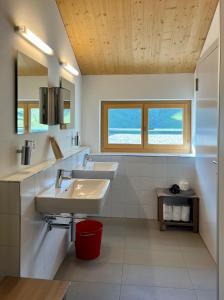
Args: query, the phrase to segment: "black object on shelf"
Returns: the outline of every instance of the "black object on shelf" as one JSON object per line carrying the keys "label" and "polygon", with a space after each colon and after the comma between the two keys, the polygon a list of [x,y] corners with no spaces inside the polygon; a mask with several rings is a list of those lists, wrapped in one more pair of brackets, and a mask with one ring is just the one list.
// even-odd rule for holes
{"label": "black object on shelf", "polygon": [[169,191],[173,194],[179,194],[181,191],[179,185],[175,184],[174,184],[170,187]]}

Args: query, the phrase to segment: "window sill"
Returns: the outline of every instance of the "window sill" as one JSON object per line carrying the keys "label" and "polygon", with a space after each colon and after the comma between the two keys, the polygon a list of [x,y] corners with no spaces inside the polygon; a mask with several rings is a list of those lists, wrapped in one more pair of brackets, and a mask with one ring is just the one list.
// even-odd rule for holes
{"label": "window sill", "polygon": [[98,152],[96,153],[91,153],[91,155],[100,156],[132,156],[137,157],[135,156],[144,157],[195,157],[195,153],[185,153],[181,154],[175,153],[138,153],[120,152]]}

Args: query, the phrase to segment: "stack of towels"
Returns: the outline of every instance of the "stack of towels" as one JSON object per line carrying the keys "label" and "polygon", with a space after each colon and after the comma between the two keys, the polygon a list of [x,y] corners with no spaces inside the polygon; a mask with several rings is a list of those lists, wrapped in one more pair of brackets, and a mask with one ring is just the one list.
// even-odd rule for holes
{"label": "stack of towels", "polygon": [[166,221],[178,221],[189,222],[190,220],[190,206],[183,206],[169,205],[163,204],[163,219]]}

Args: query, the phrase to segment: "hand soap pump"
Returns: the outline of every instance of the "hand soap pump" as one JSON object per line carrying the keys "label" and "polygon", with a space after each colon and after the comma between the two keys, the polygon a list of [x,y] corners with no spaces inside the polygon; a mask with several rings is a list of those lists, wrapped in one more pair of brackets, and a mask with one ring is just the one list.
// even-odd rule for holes
{"label": "hand soap pump", "polygon": [[24,165],[30,165],[31,155],[31,153],[33,145],[33,141],[25,140],[25,143],[23,147],[22,145],[22,149],[18,150],[17,149],[17,153],[21,153],[21,164]]}
{"label": "hand soap pump", "polygon": [[77,132],[75,136],[75,146],[79,146],[80,142],[79,133]]}

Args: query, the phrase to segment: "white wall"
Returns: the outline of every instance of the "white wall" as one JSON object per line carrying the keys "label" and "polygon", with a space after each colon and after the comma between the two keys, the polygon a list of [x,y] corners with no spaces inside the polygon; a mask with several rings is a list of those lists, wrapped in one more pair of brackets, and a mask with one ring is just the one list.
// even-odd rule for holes
{"label": "white wall", "polygon": [[0,276],[4,275],[19,276],[35,278],[40,278],[53,279],[58,268],[65,256],[69,245],[68,230],[64,229],[53,229],[49,231],[42,215],[36,212],[35,203],[35,199],[36,195],[42,192],[54,184],[56,171],[57,169],[62,168],[69,169],[72,165],[74,168],[81,165],[84,154],[89,152],[88,148],[74,150],[74,154],[62,160],[49,163],[48,167],[45,163],[33,168],[34,173],[30,168],[30,175],[22,181],[21,174],[13,175],[13,179],[0,180]]}
{"label": "white wall", "polygon": [[193,74],[168,74],[166,75],[99,75],[93,76],[91,75],[82,77],[82,136],[82,141],[86,144],[90,145],[93,152],[99,152],[100,148],[99,147],[100,139],[99,141],[100,123],[100,100],[143,100],[150,99],[154,100],[161,99],[193,99]]}
{"label": "white wall", "polygon": [[179,184],[182,179],[187,180],[192,188],[194,188],[194,158],[180,157],[157,157],[118,155],[93,155],[93,161],[115,161],[119,162],[119,168],[117,177],[112,182],[110,192],[109,194],[101,215],[107,217],[143,218],[146,219],[157,219],[157,201],[155,189],[161,187],[168,187],[175,183]]}
{"label": "white wall", "polygon": [[217,39],[219,39],[220,31],[220,4],[218,4],[212,21],[209,31],[207,35],[206,40],[205,42],[200,56],[202,57],[204,54]]}
{"label": "white wall", "polygon": [[200,197],[200,222],[199,227],[200,233],[205,243],[216,262],[217,260],[217,240],[218,224],[217,218],[218,176],[218,167],[212,161],[218,161],[218,129],[219,99],[218,91],[219,79],[219,47],[220,25],[220,4],[218,4],[204,45],[199,62],[197,64],[195,77],[199,78],[199,91],[195,93],[196,101],[196,111],[195,142],[196,157],[195,162],[195,184],[196,190]]}
{"label": "white wall", "polygon": [[218,243],[219,251],[219,263],[218,261],[219,267],[219,300],[224,300],[224,284],[223,286],[224,278],[224,220],[224,163],[224,0],[220,0],[220,16],[221,14],[220,23],[221,28],[220,31],[220,63],[219,94],[219,104],[220,108],[219,113],[219,157],[218,180],[219,185],[218,194],[218,225],[219,229],[218,234],[219,245]]}
{"label": "white wall", "polygon": [[[187,179],[193,187],[194,169],[194,158],[162,157],[135,157],[126,155],[118,156],[108,155],[93,156],[94,160],[103,161],[119,161],[119,174],[112,184],[111,190],[102,215],[112,217],[144,218],[153,219],[157,219],[157,201],[155,191],[155,187],[167,187],[175,183],[179,183],[179,179]],[[151,99],[155,100],[160,99],[193,99],[193,74],[171,74],[169,75],[117,75],[95,76],[83,76],[83,93],[82,135],[82,140],[91,147],[92,152],[99,152],[100,110],[100,100],[140,100]]]}
{"label": "white wall", "polygon": [[[69,41],[55,1],[51,0],[46,1],[42,0],[25,0],[21,1],[15,0],[2,1],[0,3],[0,39],[1,43],[0,52],[0,154],[0,176],[12,173],[21,168],[20,163],[20,156],[16,154],[16,149],[22,145],[25,139],[35,139],[37,147],[32,156],[32,163],[35,164],[47,159],[53,155],[48,142],[48,135],[55,135],[63,151],[69,150],[71,146],[71,130],[60,131],[58,126],[51,126],[48,133],[27,134],[22,136],[15,135],[15,97],[14,62],[17,49],[48,67],[49,82],[49,86],[59,86],[59,77],[62,75],[69,80],[74,82],[76,86],[75,93],[76,103],[75,114],[75,122],[76,130],[80,130],[81,91],[81,77],[73,77],[59,67],[57,56],[78,68],[74,54]],[[14,25],[25,25],[54,49],[56,55],[51,57],[44,54],[38,50],[14,32]]]}
{"label": "white wall", "polygon": [[42,219],[42,215],[36,212],[35,205],[35,196],[45,190],[55,182],[55,178],[56,170],[60,168],[69,169],[71,166],[76,167],[81,165],[84,156],[88,151],[88,149],[58,162],[53,166],[26,179],[20,183],[20,199],[21,203],[20,220],[20,276],[26,277],[39,278],[53,279],[58,268],[62,262],[67,252],[70,243],[69,241],[68,230],[64,229],[53,229],[50,231],[47,230],[47,224]]}

